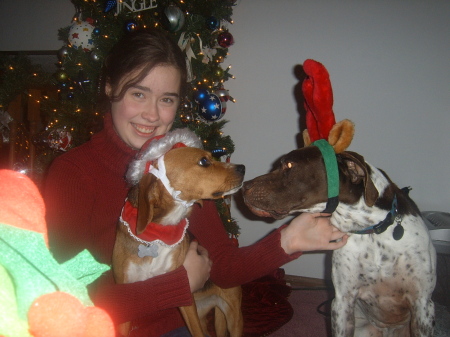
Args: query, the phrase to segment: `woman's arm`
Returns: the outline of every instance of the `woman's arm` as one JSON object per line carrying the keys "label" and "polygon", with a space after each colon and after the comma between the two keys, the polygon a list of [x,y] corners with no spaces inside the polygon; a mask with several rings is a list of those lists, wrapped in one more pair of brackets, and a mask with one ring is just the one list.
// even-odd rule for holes
{"label": "woman's arm", "polygon": [[111,272],[107,272],[95,282],[89,286],[89,293],[95,305],[104,309],[111,317],[116,324],[127,322],[145,316],[151,315],[165,309],[191,305],[192,303],[192,297],[186,271],[184,267],[180,267],[173,271],[144,281],[127,284],[116,284]]}
{"label": "woman's arm", "polygon": [[50,248],[56,260],[63,262],[73,257],[84,249],[88,247],[88,240],[91,236],[92,228],[89,228],[91,223],[91,216],[93,209],[95,196],[94,185],[89,176],[85,176],[80,168],[72,162],[60,157],[56,159],[50,167],[48,173],[45,183],[43,194],[46,208],[46,218],[49,237],[49,242]]}
{"label": "woman's arm", "polygon": [[234,246],[228,236],[216,209],[214,202],[206,201],[200,209],[197,205],[190,218],[190,229],[201,245],[206,248],[213,263],[211,273],[211,279],[218,285],[225,288],[243,284],[265,275],[285,264],[299,257],[304,251],[331,250],[338,249],[347,243],[347,236],[331,225],[327,214],[316,214],[304,213],[293,219],[289,225],[285,225],[275,230],[254,244],[240,248]]}
{"label": "woman's arm", "polygon": [[211,278],[215,283],[221,287],[226,288],[244,284],[267,274],[286,263],[295,259],[301,255],[301,251],[291,255],[286,254],[282,247],[280,242],[281,236],[280,232],[283,227],[274,231],[256,243],[250,246],[240,248],[236,247],[228,237],[213,201],[204,201],[202,209],[196,205],[190,219],[190,225],[189,230],[198,240],[200,244],[208,250],[210,259],[212,260]]}

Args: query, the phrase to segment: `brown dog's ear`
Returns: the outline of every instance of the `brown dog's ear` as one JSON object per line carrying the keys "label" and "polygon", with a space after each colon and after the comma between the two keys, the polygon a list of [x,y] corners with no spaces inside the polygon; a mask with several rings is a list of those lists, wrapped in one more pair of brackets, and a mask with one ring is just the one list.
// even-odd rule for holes
{"label": "brown dog's ear", "polygon": [[347,171],[343,172],[350,177],[352,183],[357,184],[363,182],[365,190],[364,195],[365,201],[368,206],[373,206],[378,198],[379,194],[377,190],[370,177],[369,167],[367,165],[363,157],[355,152],[346,151],[339,154],[339,156],[346,165]]}
{"label": "brown dog's ear", "polygon": [[353,138],[354,134],[354,123],[347,119],[345,119],[333,125],[328,137],[328,142],[333,146],[335,153],[341,153],[347,149],[351,142]]}
{"label": "brown dog's ear", "polygon": [[136,229],[137,235],[141,234],[145,229],[148,224],[152,221],[154,214],[154,208],[158,206],[159,200],[159,189],[157,186],[157,178],[152,174],[145,174],[141,179],[138,186],[139,190],[138,195],[138,205],[137,224]]}

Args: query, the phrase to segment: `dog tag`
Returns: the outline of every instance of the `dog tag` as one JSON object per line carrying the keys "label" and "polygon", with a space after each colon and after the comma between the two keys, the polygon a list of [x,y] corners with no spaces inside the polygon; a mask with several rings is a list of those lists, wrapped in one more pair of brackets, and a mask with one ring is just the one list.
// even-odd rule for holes
{"label": "dog tag", "polygon": [[155,257],[159,256],[158,255],[158,246],[155,244],[149,245],[149,246],[142,244],[138,246],[138,256],[141,258],[148,256]]}
{"label": "dog tag", "polygon": [[393,238],[398,241],[399,240],[403,237],[404,231],[404,229],[400,223],[401,222],[397,222],[397,224],[395,228],[394,229],[393,234]]}

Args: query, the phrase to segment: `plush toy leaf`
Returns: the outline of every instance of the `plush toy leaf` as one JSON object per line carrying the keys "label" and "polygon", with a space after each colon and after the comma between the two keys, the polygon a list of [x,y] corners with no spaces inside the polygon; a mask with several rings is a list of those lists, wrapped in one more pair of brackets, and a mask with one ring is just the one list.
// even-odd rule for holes
{"label": "plush toy leaf", "polygon": [[86,286],[94,281],[99,277],[106,271],[110,269],[108,266],[103,264],[97,263],[87,249],[81,252],[74,258],[65,262],[61,266],[75,278]]}
{"label": "plush toy leaf", "polygon": [[87,251],[82,253],[67,264],[62,266],[53,258],[46,245],[42,234],[27,230],[0,224],[0,265],[4,266],[10,275],[14,283],[17,301],[17,308],[20,318],[26,320],[28,309],[33,301],[41,295],[57,291],[62,291],[71,294],[79,299],[85,306],[92,305],[86,289],[86,284],[98,277],[100,273],[106,271],[110,267],[97,263]]}
{"label": "plush toy leaf", "polygon": [[17,305],[15,295],[15,291],[13,283],[8,273],[4,267],[0,264],[0,285],[1,283],[0,292],[0,336],[17,337],[32,337],[28,332],[28,325],[26,321],[19,318],[17,310]]}

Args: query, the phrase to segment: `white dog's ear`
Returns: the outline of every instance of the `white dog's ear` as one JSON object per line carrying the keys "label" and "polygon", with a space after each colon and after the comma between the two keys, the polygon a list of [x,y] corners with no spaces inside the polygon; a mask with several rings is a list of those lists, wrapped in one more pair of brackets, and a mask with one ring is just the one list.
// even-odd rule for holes
{"label": "white dog's ear", "polygon": [[364,195],[365,201],[368,206],[373,206],[378,198],[379,194],[377,190],[370,177],[370,173],[369,168],[362,156],[354,152],[347,151],[339,154],[340,159],[345,165],[343,173],[348,176],[353,184],[359,184],[362,182],[364,185]]}
{"label": "white dog's ear", "polygon": [[137,219],[136,234],[138,235],[145,231],[148,224],[152,222],[154,215],[154,208],[158,207],[160,199],[160,194],[159,189],[157,185],[157,179],[154,175],[149,173],[143,176],[139,183],[138,190],[139,188],[138,197],[138,210]]}

